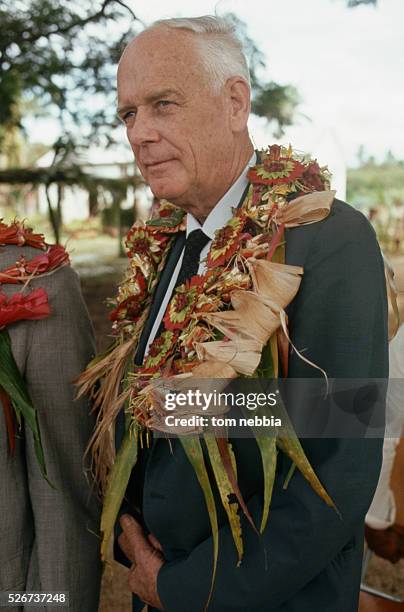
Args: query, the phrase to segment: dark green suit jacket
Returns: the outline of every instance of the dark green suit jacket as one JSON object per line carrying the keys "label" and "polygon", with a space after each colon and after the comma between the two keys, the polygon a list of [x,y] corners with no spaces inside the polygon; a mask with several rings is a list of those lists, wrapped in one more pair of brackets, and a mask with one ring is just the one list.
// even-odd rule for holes
{"label": "dark green suit jacket", "polygon": [[[363,542],[364,519],[377,483],[381,461],[382,439],[305,439],[301,441],[312,465],[342,514],[342,519],[319,498],[299,473],[295,473],[286,491],[282,486],[290,464],[288,459],[280,457],[267,528],[260,539],[243,518],[244,558],[240,567],[236,567],[236,553],[230,530],[221,503],[217,503],[220,528],[219,560],[214,590],[209,609],[213,612],[357,612]],[[353,378],[388,378],[387,327],[387,309],[382,258],[373,230],[364,216],[343,202],[335,200],[328,218],[318,223],[287,230],[286,263],[304,266],[304,274],[299,293],[288,308],[290,336],[298,349],[305,348],[304,355],[327,371],[328,377]],[[166,440],[156,440],[134,470],[122,511],[134,512],[162,544],[166,562],[158,575],[158,592],[166,612],[203,612],[209,591],[212,573],[212,542],[210,526],[203,495],[192,469],[178,441],[174,441],[172,456]],[[260,458],[255,442],[247,439],[233,440],[237,459],[240,488],[257,525],[262,513],[263,477]],[[318,372],[305,364],[292,351],[289,356],[289,377],[319,377]],[[160,286],[161,295],[183,245],[179,244]],[[150,325],[143,335],[138,355],[141,360]],[[143,605],[134,599],[134,610],[141,610]]]}

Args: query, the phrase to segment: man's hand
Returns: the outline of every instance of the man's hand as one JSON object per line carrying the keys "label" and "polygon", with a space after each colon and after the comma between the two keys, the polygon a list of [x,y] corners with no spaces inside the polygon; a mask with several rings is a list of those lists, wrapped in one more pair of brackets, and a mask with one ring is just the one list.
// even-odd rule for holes
{"label": "man's hand", "polygon": [[142,601],[151,606],[160,610],[164,610],[158,595],[157,588],[157,576],[160,569],[164,563],[164,558],[161,551],[161,547],[156,538],[152,535],[146,538],[142,528],[134,518],[126,514],[121,517],[120,522],[123,531],[118,540],[119,545],[127,557],[133,563],[129,575],[129,586],[131,591],[137,595]]}

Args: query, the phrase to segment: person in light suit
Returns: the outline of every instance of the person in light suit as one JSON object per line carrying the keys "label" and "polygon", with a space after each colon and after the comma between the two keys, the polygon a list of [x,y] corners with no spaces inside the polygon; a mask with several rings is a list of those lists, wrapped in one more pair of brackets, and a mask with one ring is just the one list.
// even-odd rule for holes
{"label": "person in light suit", "polygon": [[[181,258],[187,236],[197,227],[208,237],[195,262],[199,266],[216,231],[226,223],[248,187],[247,171],[257,158],[246,127],[250,111],[250,90],[247,63],[236,35],[225,20],[209,17],[159,21],[135,38],[124,51],[118,70],[119,113],[140,170],[156,198],[164,198],[186,210],[187,232],[179,236],[167,259],[138,348],[136,362],[139,366],[156,334],[181,266]],[[380,439],[307,439],[302,442],[309,460],[342,514],[342,520],[319,499],[300,474],[295,474],[286,491],[282,486],[291,464],[284,456],[279,462],[268,523],[261,540],[242,517],[245,551],[242,564],[238,568],[235,548],[223,508],[218,508],[220,532],[218,568],[209,608],[212,612],[357,612],[363,545],[364,518],[373,496],[380,468],[382,443]],[[331,378],[386,378],[388,373],[387,340],[387,308],[383,263],[375,235],[364,216],[344,202],[335,199],[329,216],[320,222],[286,231],[286,263],[304,267],[304,275],[298,294],[288,308],[290,336],[295,346],[305,348],[305,357],[320,365]],[[129,586],[134,594],[133,611],[142,610],[146,601],[150,609],[171,612],[203,612],[212,577],[212,537],[203,494],[191,466],[177,440],[170,446],[156,438],[150,448],[144,448],[132,475],[120,519],[123,530],[118,538],[117,557],[130,567]],[[259,523],[263,507],[263,478],[261,458],[254,440],[234,439],[233,446],[237,460],[239,485],[255,523]],[[291,352],[289,359],[289,377],[308,378],[319,374]],[[122,417],[117,424],[117,447],[122,439]]]}
{"label": "person in light suit", "polygon": [[[91,480],[85,474],[83,458],[94,424],[87,401],[74,401],[75,389],[73,382],[94,353],[94,341],[92,328],[82,296],[77,275],[71,267],[65,266],[46,276],[32,280],[28,286],[33,289],[42,287],[46,290],[51,310],[50,316],[41,320],[19,321],[7,327],[11,342],[14,359],[24,379],[33,404],[37,411],[48,476],[54,488],[43,478],[35,454],[33,436],[28,428],[17,433],[15,451],[10,453],[5,417],[0,403],[0,591],[64,591],[69,593],[69,612],[95,612],[98,608],[101,571],[99,558],[97,533],[99,528],[100,505],[92,490]],[[38,249],[9,245],[0,248],[0,271],[7,269],[23,256],[29,261],[39,254]],[[4,283],[0,287],[9,296],[21,290],[21,285]],[[26,610],[37,612],[59,608],[32,605]]]}

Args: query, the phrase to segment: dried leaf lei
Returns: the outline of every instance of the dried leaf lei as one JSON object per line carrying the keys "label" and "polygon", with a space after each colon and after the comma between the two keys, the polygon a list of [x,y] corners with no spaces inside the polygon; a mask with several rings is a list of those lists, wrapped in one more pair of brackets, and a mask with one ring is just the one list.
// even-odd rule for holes
{"label": "dried leaf lei", "polygon": [[[0,270],[0,400],[3,406],[10,451],[15,452],[16,423],[21,428],[23,418],[34,437],[36,455],[42,474],[46,479],[46,468],[37,414],[30,398],[24,381],[15,362],[11,348],[11,342],[7,329],[8,325],[24,320],[37,320],[45,318],[51,314],[51,310],[46,291],[40,288],[27,292],[26,287],[32,279],[52,273],[61,266],[69,265],[69,257],[63,246],[57,245],[50,245],[46,243],[42,234],[37,234],[23,223],[17,220],[10,224],[5,224],[0,218],[0,263],[1,261],[1,247],[8,245],[27,246],[41,250],[41,254],[29,260],[22,256],[11,266]],[[8,298],[1,288],[5,284],[23,284],[23,288]]]}
{"label": "dried leaf lei", "polygon": [[[101,553],[104,560],[107,556],[108,544],[143,436],[149,428],[163,430],[151,388],[160,381],[187,374],[197,377],[224,378],[245,375],[278,376],[278,330],[283,327],[288,342],[284,308],[298,291],[302,268],[284,265],[284,228],[320,221],[328,215],[334,196],[329,189],[330,173],[314,160],[289,148],[273,145],[260,153],[260,163],[248,171],[250,186],[245,200],[225,226],[216,232],[206,261],[207,273],[195,276],[175,290],[164,315],[164,332],[152,342],[142,367],[135,367],[134,359],[140,334],[147,319],[154,291],[177,233],[185,230],[184,212],[166,201],[162,203],[156,216],[144,225],[136,224],[129,232],[126,243],[130,264],[124,281],[121,285],[111,315],[116,341],[110,349],[90,364],[79,380],[81,393],[91,393],[98,413],[96,430],[91,443],[96,475],[104,492],[104,507],[101,523],[102,538]],[[240,563],[243,555],[243,547],[239,509],[252,521],[237,484],[234,455],[229,441],[207,431],[202,433],[223,505],[227,513]],[[332,501],[314,473],[295,434],[289,430],[289,436],[267,439],[255,437],[263,459],[265,488],[263,514],[260,527],[261,533],[266,525],[275,473],[277,448],[286,453],[326,503],[333,507]],[[214,580],[218,551],[218,526],[214,499],[199,437],[180,435],[180,441],[203,490],[212,527],[214,555],[212,585]],[[115,460],[111,434],[113,422],[124,404],[128,430]],[[287,199],[292,193],[298,196],[291,202]],[[229,503],[231,496],[238,501]]]}

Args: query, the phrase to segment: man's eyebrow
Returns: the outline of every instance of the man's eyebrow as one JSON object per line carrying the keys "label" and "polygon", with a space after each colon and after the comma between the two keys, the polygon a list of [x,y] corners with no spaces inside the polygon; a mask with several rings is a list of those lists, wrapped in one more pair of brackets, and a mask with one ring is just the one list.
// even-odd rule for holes
{"label": "man's eyebrow", "polygon": [[123,104],[125,105],[118,106],[116,111],[119,116],[123,114],[128,110],[134,107],[132,106],[134,105],[127,104]]}
{"label": "man's eyebrow", "polygon": [[[165,89],[154,93],[149,96],[146,96],[145,101],[146,104],[154,102],[165,97],[170,96],[180,97],[179,92],[172,89]],[[117,107],[117,114],[120,115],[123,113],[136,107],[135,104],[126,103]]]}
{"label": "man's eyebrow", "polygon": [[176,91],[172,89],[165,89],[157,92],[147,97],[146,98],[146,102],[152,102],[157,101],[157,100],[162,98],[174,96],[178,97],[179,95],[178,91]]}

